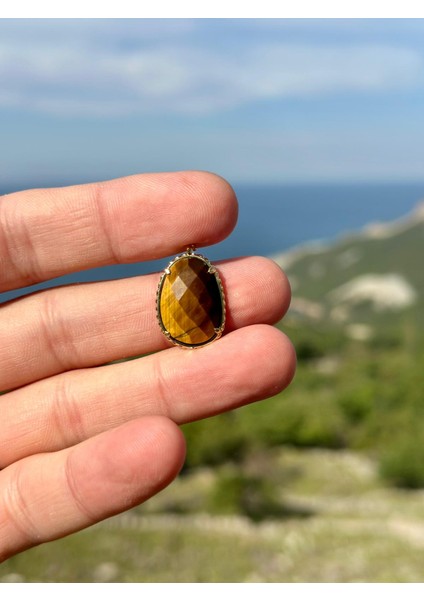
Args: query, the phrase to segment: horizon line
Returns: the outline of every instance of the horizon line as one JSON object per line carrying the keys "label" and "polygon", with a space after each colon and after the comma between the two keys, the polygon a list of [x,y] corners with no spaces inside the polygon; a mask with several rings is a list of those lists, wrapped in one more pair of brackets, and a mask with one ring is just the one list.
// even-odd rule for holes
{"label": "horizon line", "polygon": [[[401,185],[424,185],[424,173],[422,179],[414,178],[398,178],[394,179],[374,178],[360,179],[362,178],[330,179],[286,179],[282,180],[270,179],[261,179],[253,180],[224,178],[234,187],[244,187],[248,186],[257,187],[280,187],[301,186],[305,187],[320,186],[358,186],[367,185],[371,186],[376,185],[382,186]],[[125,175],[105,179],[99,178],[88,179],[84,177],[79,178],[47,179],[43,181],[37,181],[29,179],[17,182],[15,181],[0,181],[0,195],[9,194],[15,192],[27,190],[45,188],[66,187],[74,185],[87,184],[116,179],[126,176]]]}

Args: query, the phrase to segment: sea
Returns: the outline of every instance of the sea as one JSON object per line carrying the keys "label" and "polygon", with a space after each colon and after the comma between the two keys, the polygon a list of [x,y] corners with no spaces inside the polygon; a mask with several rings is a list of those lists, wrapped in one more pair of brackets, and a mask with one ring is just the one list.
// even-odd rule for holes
{"label": "sea", "polygon": [[[212,247],[199,249],[212,261],[239,256],[253,255],[272,256],[313,241],[331,242],[342,236],[359,230],[369,223],[389,221],[400,218],[411,212],[418,203],[424,201],[424,181],[403,183],[351,183],[271,185],[263,184],[233,184],[239,203],[239,221],[233,233],[224,241]],[[162,270],[170,260],[169,256],[157,261],[104,267],[71,274],[28,288],[0,294],[0,303],[23,294],[47,287],[71,283],[122,278]]]}

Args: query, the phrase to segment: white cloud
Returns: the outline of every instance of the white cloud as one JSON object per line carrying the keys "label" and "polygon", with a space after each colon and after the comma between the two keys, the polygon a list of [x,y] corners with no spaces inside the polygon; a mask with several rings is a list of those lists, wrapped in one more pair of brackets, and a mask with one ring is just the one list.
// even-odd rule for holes
{"label": "white cloud", "polygon": [[[153,29],[118,26],[111,38],[96,21],[92,26],[83,26],[74,39],[68,26],[61,40],[55,28],[40,30],[43,35],[30,36],[26,42],[21,36],[3,36],[0,40],[0,107],[15,107],[57,114],[100,116],[145,113],[209,114],[259,101],[342,93],[378,92],[418,85],[422,78],[423,62],[420,54],[412,49],[382,44],[298,44],[277,42],[236,40],[211,47],[211,40],[204,43],[175,34],[173,22],[166,22],[168,35],[159,35],[156,42]],[[190,31],[193,27],[193,21],[185,21],[183,30]]]}

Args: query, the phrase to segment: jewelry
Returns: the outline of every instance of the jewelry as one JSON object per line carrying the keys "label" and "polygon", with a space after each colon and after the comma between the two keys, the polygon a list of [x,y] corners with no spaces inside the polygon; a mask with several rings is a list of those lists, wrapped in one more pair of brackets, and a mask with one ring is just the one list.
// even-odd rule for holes
{"label": "jewelry", "polygon": [[195,253],[196,248],[192,245],[182,254],[174,258],[162,274],[157,291],[157,318],[162,331],[169,341],[177,345],[188,348],[196,348],[206,345],[219,338],[224,331],[226,314],[225,299],[222,284],[217,269],[203,256]]}

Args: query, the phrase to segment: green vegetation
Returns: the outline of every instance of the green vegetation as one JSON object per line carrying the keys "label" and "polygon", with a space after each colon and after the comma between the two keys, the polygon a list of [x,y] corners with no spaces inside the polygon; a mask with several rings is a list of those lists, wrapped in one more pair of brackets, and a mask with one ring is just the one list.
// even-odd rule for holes
{"label": "green vegetation", "polygon": [[[181,582],[282,581],[291,582],[330,581],[411,582],[424,580],[424,377],[424,271],[421,267],[424,221],[415,220],[380,237],[356,236],[320,251],[306,252],[291,260],[287,269],[294,291],[294,302],[288,315],[279,325],[293,341],[298,353],[298,370],[293,384],[285,392],[266,401],[183,427],[189,448],[183,473],[169,488],[143,506],[73,537],[33,549],[0,566],[0,581],[144,581]],[[346,299],[332,292],[371,273],[378,276],[371,283],[374,295]],[[398,291],[405,305],[384,306]]]}
{"label": "green vegetation", "polygon": [[[202,464],[215,465],[227,462],[240,463],[247,453],[283,445],[302,447],[349,448],[368,452],[380,463],[382,475],[392,484],[409,487],[424,487],[424,339],[415,338],[413,345],[408,341],[409,333],[404,334],[399,330],[395,343],[392,336],[388,343],[384,334],[381,339],[375,337],[367,343],[328,338],[324,341],[317,336],[311,335],[307,354],[300,354],[295,383],[283,393],[263,403],[248,406],[226,415],[222,415],[204,422],[190,424],[184,427],[189,442],[186,469],[194,468]],[[296,331],[292,328],[289,333],[296,343]]]}

